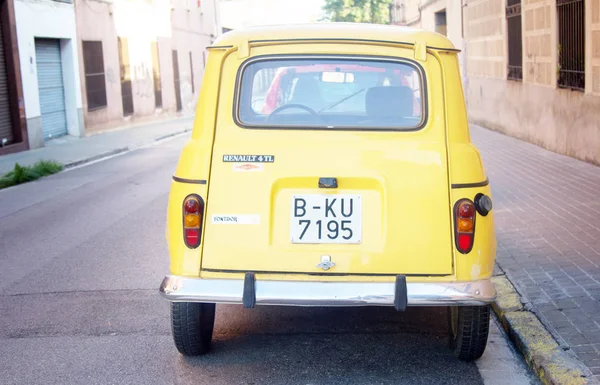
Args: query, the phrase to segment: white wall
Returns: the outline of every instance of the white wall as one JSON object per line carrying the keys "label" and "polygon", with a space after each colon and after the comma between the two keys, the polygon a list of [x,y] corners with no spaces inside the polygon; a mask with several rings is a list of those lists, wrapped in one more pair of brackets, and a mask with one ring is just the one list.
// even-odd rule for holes
{"label": "white wall", "polygon": [[232,28],[239,28],[248,26],[263,25],[301,23],[313,22],[317,21],[324,16],[322,9],[325,1],[322,0],[232,0],[230,1],[221,1],[219,5],[220,19],[220,23],[223,27]]}
{"label": "white wall", "polygon": [[221,34],[220,9],[220,0],[205,0],[201,2],[202,18],[202,27],[203,33],[208,35],[213,34],[217,36]]}
{"label": "white wall", "polygon": [[[218,26],[218,13],[219,9],[216,0],[201,0],[201,8],[197,8],[197,2],[190,0],[173,0],[174,9],[171,13],[171,25],[172,35],[169,49],[177,51],[179,68],[181,97],[183,114],[194,113],[204,72],[203,59],[203,53],[206,47],[210,45],[220,33]],[[163,78],[163,89],[173,89],[173,106],[175,102],[173,72]],[[192,52],[193,72],[190,66],[189,53]],[[168,58],[168,67],[173,68],[172,59]],[[193,88],[192,85],[192,72],[193,74]]]}
{"label": "white wall", "polygon": [[462,51],[458,55],[459,62],[463,84],[463,88],[468,88],[468,80],[466,66],[466,46],[463,35],[463,4],[466,0],[396,0],[395,4],[398,6],[403,6],[405,21],[409,26],[426,29],[432,31],[436,31],[435,13],[445,9],[446,13],[447,32],[446,35],[456,48]]}
{"label": "white wall", "polygon": [[82,103],[80,87],[78,54],[75,48],[77,43],[75,17],[73,4],[69,4],[46,0],[29,1],[25,0],[16,0],[15,5],[15,13],[17,34],[25,107],[27,120],[41,115],[40,109],[35,52],[35,38],[52,38],[61,39],[61,53],[63,65],[63,80],[65,88],[65,98],[69,133],[75,135],[80,135],[83,129],[78,116]]}

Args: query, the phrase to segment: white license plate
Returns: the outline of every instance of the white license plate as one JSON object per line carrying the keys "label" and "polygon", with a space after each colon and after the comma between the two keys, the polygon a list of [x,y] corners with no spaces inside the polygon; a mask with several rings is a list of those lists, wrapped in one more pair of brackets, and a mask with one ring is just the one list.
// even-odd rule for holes
{"label": "white license plate", "polygon": [[362,233],[362,201],[360,195],[296,195],[292,196],[291,205],[291,243],[307,243],[311,244],[330,243],[345,243],[354,244],[361,243]]}

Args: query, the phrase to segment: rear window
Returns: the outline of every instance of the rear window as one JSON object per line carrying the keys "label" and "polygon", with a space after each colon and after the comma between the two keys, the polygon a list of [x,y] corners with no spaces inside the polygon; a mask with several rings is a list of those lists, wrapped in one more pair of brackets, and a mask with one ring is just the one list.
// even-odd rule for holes
{"label": "rear window", "polygon": [[400,61],[361,59],[310,58],[254,60],[243,67],[236,106],[236,121],[241,125],[247,127],[313,128],[328,129],[387,129],[410,130],[420,128],[425,120],[424,112],[423,79],[420,70],[411,63]]}

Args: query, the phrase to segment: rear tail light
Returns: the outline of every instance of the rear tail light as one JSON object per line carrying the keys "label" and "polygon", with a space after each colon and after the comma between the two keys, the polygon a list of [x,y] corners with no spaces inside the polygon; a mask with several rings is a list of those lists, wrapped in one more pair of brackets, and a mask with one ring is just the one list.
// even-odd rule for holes
{"label": "rear tail light", "polygon": [[184,240],[185,244],[190,248],[195,248],[199,246],[201,239],[202,227],[204,208],[204,202],[201,197],[195,194],[193,194],[186,197],[183,204],[183,218]]}
{"label": "rear tail light", "polygon": [[456,246],[459,252],[466,254],[470,252],[473,247],[474,239],[475,224],[476,212],[474,204],[470,199],[461,199],[454,205],[454,219]]}

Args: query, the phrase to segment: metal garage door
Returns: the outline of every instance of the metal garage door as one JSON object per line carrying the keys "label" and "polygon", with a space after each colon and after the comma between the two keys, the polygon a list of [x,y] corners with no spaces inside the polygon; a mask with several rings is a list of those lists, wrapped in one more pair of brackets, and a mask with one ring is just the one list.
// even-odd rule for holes
{"label": "metal garage door", "polygon": [[59,40],[55,39],[36,39],[35,44],[38,84],[43,133],[45,140],[67,134],[67,124],[66,120],[61,57]]}
{"label": "metal garage door", "polygon": [[11,113],[7,75],[6,63],[4,49],[2,30],[2,22],[0,18],[0,141],[6,138],[6,144],[9,144],[13,142],[13,132],[11,118]]}

